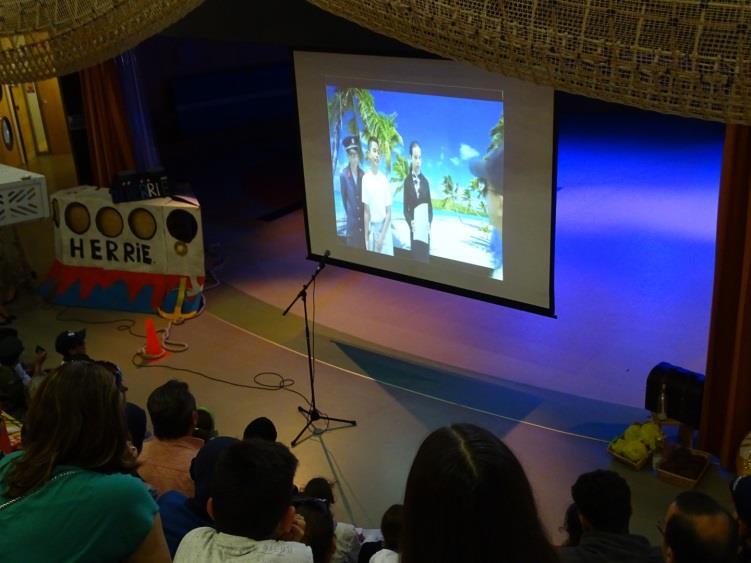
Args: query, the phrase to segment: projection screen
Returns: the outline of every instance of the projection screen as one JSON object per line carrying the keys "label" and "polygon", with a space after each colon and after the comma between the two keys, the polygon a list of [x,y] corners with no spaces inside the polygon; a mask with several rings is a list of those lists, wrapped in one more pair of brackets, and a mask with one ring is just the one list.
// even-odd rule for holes
{"label": "projection screen", "polygon": [[294,61],[306,201],[305,212],[309,257],[320,258],[329,250],[331,263],[543,314],[553,316],[553,247],[556,156],[554,90],[494,74],[452,61],[295,52]]}

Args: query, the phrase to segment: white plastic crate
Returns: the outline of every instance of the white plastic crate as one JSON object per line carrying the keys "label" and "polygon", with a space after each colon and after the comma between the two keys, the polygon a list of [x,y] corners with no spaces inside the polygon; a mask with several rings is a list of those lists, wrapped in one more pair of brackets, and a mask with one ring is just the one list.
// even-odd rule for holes
{"label": "white plastic crate", "polygon": [[49,217],[49,204],[45,177],[42,175],[0,164],[0,227],[37,219]]}

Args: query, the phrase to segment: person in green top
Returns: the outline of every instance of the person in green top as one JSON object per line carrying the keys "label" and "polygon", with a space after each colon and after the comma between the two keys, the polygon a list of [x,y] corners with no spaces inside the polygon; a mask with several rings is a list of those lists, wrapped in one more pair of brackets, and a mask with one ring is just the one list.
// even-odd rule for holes
{"label": "person in green top", "polygon": [[87,361],[73,361],[63,365],[45,378],[33,398],[26,417],[24,450],[0,459],[0,560],[11,563],[62,562],[166,562],[170,560],[156,504],[142,481],[133,475],[137,462],[128,448],[123,401],[111,374],[103,367]]}

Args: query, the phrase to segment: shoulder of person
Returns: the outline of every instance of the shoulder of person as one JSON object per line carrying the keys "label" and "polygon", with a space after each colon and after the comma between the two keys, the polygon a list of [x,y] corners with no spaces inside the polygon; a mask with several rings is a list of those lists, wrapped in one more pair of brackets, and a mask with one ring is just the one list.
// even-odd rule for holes
{"label": "shoulder of person", "polygon": [[18,458],[22,455],[23,451],[16,451],[2,457],[0,460],[0,477],[8,470],[10,465],[12,461]]}
{"label": "shoulder of person", "polygon": [[100,494],[102,498],[107,500],[112,503],[120,502],[133,503],[137,501],[146,502],[150,501],[154,503],[153,499],[146,484],[140,479],[132,475],[121,473],[106,474],[87,471],[89,478],[89,482],[86,487],[91,491]]}

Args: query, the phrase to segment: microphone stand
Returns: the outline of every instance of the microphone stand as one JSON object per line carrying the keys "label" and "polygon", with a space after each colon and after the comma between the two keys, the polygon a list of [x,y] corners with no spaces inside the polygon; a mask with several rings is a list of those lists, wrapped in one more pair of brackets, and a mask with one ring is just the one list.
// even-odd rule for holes
{"label": "microphone stand", "polygon": [[357,426],[357,421],[325,416],[321,414],[316,405],[313,364],[314,360],[311,348],[311,342],[308,317],[307,304],[307,289],[315,280],[318,274],[323,270],[326,265],[326,259],[331,253],[327,250],[309,280],[304,284],[302,288],[281,315],[285,317],[299,298],[303,303],[308,366],[311,394],[311,408],[306,408],[302,406],[298,406],[298,411],[304,414],[307,419],[307,423],[292,441],[290,446],[294,447],[299,443],[299,439],[308,428],[312,426],[314,422],[321,420],[339,422],[351,426]]}

